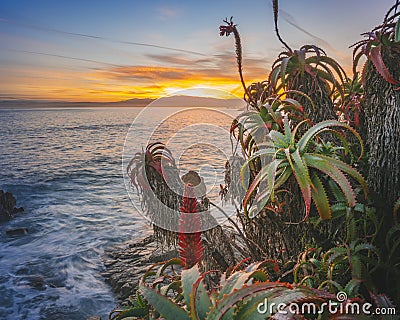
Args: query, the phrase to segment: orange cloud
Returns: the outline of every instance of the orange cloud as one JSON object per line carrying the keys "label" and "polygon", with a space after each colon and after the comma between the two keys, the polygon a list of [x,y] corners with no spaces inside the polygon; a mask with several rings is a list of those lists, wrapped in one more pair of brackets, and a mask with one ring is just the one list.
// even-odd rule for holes
{"label": "orange cloud", "polygon": [[[154,65],[110,67],[95,70],[87,75],[91,79],[103,83],[103,85],[99,84],[97,93],[103,92],[106,95],[111,95],[116,96],[123,95],[124,98],[145,97],[157,98],[162,96],[173,90],[186,89],[195,86],[204,86],[227,91],[242,96],[242,89],[239,82],[235,57],[231,54],[220,54],[209,58],[193,60],[181,57],[169,55],[147,55],[150,59],[154,60]],[[264,59],[245,59],[245,76],[249,83],[256,81],[264,80],[267,76],[267,68],[262,67],[269,64]],[[120,87],[118,90],[108,90],[114,86]]]}
{"label": "orange cloud", "polygon": [[[107,66],[90,69],[79,69],[33,67],[27,68],[22,67],[14,68],[0,67],[0,71],[4,76],[0,81],[1,89],[0,96],[17,96],[22,98],[67,100],[72,101],[117,101],[135,98],[158,98],[176,90],[202,86],[227,91],[242,97],[243,92],[239,80],[235,58],[232,52],[198,59],[191,59],[181,55],[147,55],[148,65]],[[248,84],[254,81],[264,80],[267,76],[268,67],[270,62],[260,59],[251,58],[244,60],[244,73]]]}

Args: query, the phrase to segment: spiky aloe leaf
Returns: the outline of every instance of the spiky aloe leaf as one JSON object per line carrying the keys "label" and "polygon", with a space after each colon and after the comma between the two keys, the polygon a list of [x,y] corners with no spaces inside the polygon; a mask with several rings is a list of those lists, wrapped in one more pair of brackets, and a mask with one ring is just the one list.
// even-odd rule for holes
{"label": "spiky aloe leaf", "polygon": [[151,305],[167,320],[175,320],[179,319],[186,320],[190,320],[189,314],[185,310],[181,308],[166,297],[161,294],[160,293],[141,282],[139,285],[139,290],[140,292],[150,305]]}
{"label": "spiky aloe leaf", "polygon": [[281,287],[292,288],[291,286],[285,283],[277,282],[264,282],[262,283],[256,283],[248,286],[244,286],[238,290],[226,295],[220,300],[211,308],[210,312],[207,317],[207,320],[213,320],[220,319],[232,308],[244,299],[253,296],[258,293],[263,292],[267,298],[271,289],[277,288]]}
{"label": "spiky aloe leaf", "polygon": [[337,184],[336,183],[336,182],[331,179],[329,179],[328,182],[329,189],[331,193],[334,197],[337,203],[331,206],[331,210],[334,211],[341,211],[346,210],[347,207],[346,200],[341,190]]}
{"label": "spiky aloe leaf", "polygon": [[252,297],[247,300],[249,301],[244,301],[244,305],[238,308],[234,315],[234,319],[243,319],[262,320],[267,319],[271,316],[277,311],[275,307],[281,303],[284,304],[300,298],[305,298],[306,294],[303,292],[295,291],[296,289],[291,290],[287,288],[277,287],[279,288],[273,288],[269,290],[265,293],[263,292]]}
{"label": "spiky aloe leaf", "polygon": [[304,160],[308,166],[317,169],[331,178],[337,183],[342,190],[345,197],[350,207],[354,207],[356,204],[356,200],[355,196],[354,191],[350,183],[344,174],[331,162],[317,154],[304,154],[303,157]]}
{"label": "spiky aloe leaf", "polygon": [[247,190],[246,194],[243,200],[243,204],[246,216],[247,214],[247,206],[251,196],[256,190],[258,186],[262,180],[267,179],[267,188],[266,192],[265,199],[269,199],[272,193],[273,195],[274,183],[275,179],[276,171],[279,165],[284,160],[274,160],[262,168],[262,169],[257,175]]}
{"label": "spiky aloe leaf", "polygon": [[289,163],[279,174],[277,172],[277,176],[275,180],[275,189],[277,189],[283,185],[289,178],[292,174],[292,172],[289,167]]}
{"label": "spiky aloe leaf", "polygon": [[346,285],[344,289],[342,290],[345,291],[350,297],[353,296],[357,296],[359,289],[359,287],[361,284],[363,282],[357,279],[351,279]]}
{"label": "spiky aloe leaf", "polygon": [[363,277],[367,272],[364,265],[361,261],[360,257],[357,255],[353,255],[351,254],[349,258],[350,262],[352,277],[353,279],[364,280],[365,280]]}
{"label": "spiky aloe leaf", "polygon": [[[344,83],[346,74],[344,69],[333,59],[327,56],[321,55],[319,57],[315,56],[310,56],[312,57],[307,58],[307,62],[310,63],[314,63],[318,65],[319,66],[323,66],[332,68],[340,78],[341,82]],[[333,81],[330,82],[336,81],[333,76]]]}
{"label": "spiky aloe leaf", "polygon": [[[279,266],[276,260],[270,259],[269,259],[262,261],[253,263],[246,267],[245,271],[248,272],[256,271],[257,270],[263,268],[267,268],[267,267],[273,270],[274,272],[279,273],[280,271]],[[259,278],[257,279],[261,281],[263,281],[262,279],[260,280]]]}
{"label": "spiky aloe leaf", "polygon": [[270,130],[269,136],[272,140],[273,141],[276,148],[286,148],[290,142],[290,140],[288,141],[286,136],[279,132],[274,130],[272,130],[271,132]]}
{"label": "spiky aloe leaf", "polygon": [[324,261],[329,262],[327,263],[331,264],[339,257],[347,255],[347,251],[346,248],[342,247],[334,247],[327,251],[324,255]]}
{"label": "spiky aloe leaf", "polygon": [[131,319],[135,319],[144,317],[148,315],[149,311],[148,307],[132,306],[134,307],[130,307],[114,309],[110,315],[110,319],[115,320],[125,319],[123,320]]}
{"label": "spiky aloe leaf", "polygon": [[198,268],[198,264],[197,264],[192,267],[193,268],[183,270],[181,274],[182,291],[184,299],[185,305],[188,306],[188,310],[190,310],[190,296],[192,292],[192,288],[194,283],[199,279],[201,275]]}
{"label": "spiky aloe leaf", "polygon": [[284,59],[283,57],[280,67],[280,72],[281,82],[284,87],[286,86],[286,80],[285,82],[286,76],[287,66],[291,58],[292,57],[285,57]]}
{"label": "spiky aloe leaf", "polygon": [[323,155],[318,155],[321,159],[325,159],[326,161],[330,162],[334,165],[339,169],[357,181],[361,186],[364,192],[366,197],[367,197],[368,193],[368,185],[366,181],[362,175],[355,169],[351,166],[340,160],[332,157],[330,157]]}
{"label": "spiky aloe leaf", "polygon": [[162,263],[161,267],[159,269],[155,275],[156,275],[156,279],[157,278],[161,277],[166,269],[170,266],[177,265],[182,266],[183,264],[181,259],[177,258],[172,258],[166,262]]}
{"label": "spiky aloe leaf", "polygon": [[[304,220],[308,217],[310,209],[311,201],[312,197],[311,190],[312,185],[307,168],[304,164],[301,158],[300,153],[298,148],[291,154],[289,149],[285,149],[286,156],[292,168],[292,170],[299,185],[305,203],[306,209],[306,214]],[[293,162],[292,160],[293,157]]]}
{"label": "spiky aloe leaf", "polygon": [[373,64],[376,70],[381,76],[384,80],[394,85],[399,85],[400,83],[398,80],[396,80],[387,68],[383,60],[382,54],[381,51],[381,45],[371,48],[369,55],[369,58]]}
{"label": "spiky aloe leaf", "polygon": [[212,306],[212,303],[210,298],[204,285],[203,279],[205,275],[209,273],[208,272],[199,277],[195,282],[192,287],[192,291],[190,295],[190,316],[192,320],[202,320],[206,318],[207,314]]}
{"label": "spiky aloe leaf", "polygon": [[220,291],[217,298],[218,300],[222,299],[224,295],[229,294],[236,290],[241,288],[246,283],[251,279],[255,279],[259,281],[266,281],[268,278],[266,274],[261,270],[253,270],[255,271],[248,272],[242,271],[238,271],[232,274],[226,281],[226,282]]}
{"label": "spiky aloe leaf", "polygon": [[329,219],[331,218],[331,211],[328,199],[326,194],[325,189],[321,181],[316,174],[314,174],[312,180],[313,184],[315,188],[312,189],[312,198],[317,208],[319,215],[322,220]]}
{"label": "spiky aloe leaf", "polygon": [[394,40],[396,43],[400,42],[400,18],[399,18],[396,23],[395,28],[395,33]]}
{"label": "spiky aloe leaf", "polygon": [[281,73],[280,74],[281,69],[277,67],[278,68],[273,68],[270,74],[270,78],[269,76],[270,83],[274,85],[275,86],[277,85],[278,81],[279,78]]}
{"label": "spiky aloe leaf", "polygon": [[[371,297],[372,297],[376,305],[382,308],[391,308],[393,309],[395,307],[393,303],[390,299],[389,297],[384,294],[375,294],[371,293]],[[394,316],[393,318],[395,318]]]}
{"label": "spiky aloe leaf", "polygon": [[300,152],[301,154],[305,152],[307,147],[310,142],[316,135],[320,134],[322,130],[327,128],[334,127],[341,127],[346,129],[353,133],[356,137],[360,143],[361,147],[361,154],[359,158],[362,156],[363,152],[363,143],[361,137],[358,133],[358,132],[348,125],[344,123],[334,120],[326,120],[328,121],[323,121],[318,123],[312,127],[299,139],[298,144],[299,149],[300,147]]}

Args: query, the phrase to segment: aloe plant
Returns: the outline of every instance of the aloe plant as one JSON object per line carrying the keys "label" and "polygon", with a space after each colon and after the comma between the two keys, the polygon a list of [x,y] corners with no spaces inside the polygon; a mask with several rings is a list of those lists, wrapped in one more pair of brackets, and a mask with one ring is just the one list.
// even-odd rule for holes
{"label": "aloe plant", "polygon": [[313,148],[318,142],[322,134],[328,132],[342,140],[345,152],[349,150],[346,141],[338,129],[341,128],[349,131],[357,138],[361,147],[361,155],[363,150],[361,137],[355,130],[346,124],[334,120],[321,122],[307,130],[301,137],[297,138],[296,133],[303,122],[296,126],[294,130],[290,129],[288,118],[285,116],[284,127],[284,133],[272,130],[269,134],[271,141],[267,143],[250,157],[243,168],[242,172],[257,158],[261,156],[268,156],[272,157],[271,161],[261,169],[248,188],[243,202],[245,214],[252,218],[259,213],[268,202],[274,202],[276,193],[290,177],[294,176],[301,191],[305,206],[305,215],[303,220],[308,218],[312,201],[315,204],[321,219],[331,219],[331,208],[324,183],[326,179],[331,180],[338,186],[346,200],[347,207],[353,207],[357,204],[353,187],[346,175],[356,180],[367,194],[368,187],[365,180],[356,169],[340,159],[340,155],[334,151],[330,154],[324,154],[323,148]]}
{"label": "aloe plant", "polygon": [[179,209],[183,187],[183,184],[179,176],[179,172],[174,159],[170,150],[161,143],[158,142],[147,145],[145,151],[136,153],[129,163],[126,169],[132,185],[136,190],[141,200],[142,210],[151,221],[154,222],[153,227],[156,237],[160,242],[169,246],[176,244],[177,238],[177,234],[171,231],[170,226],[178,225],[179,219]]}
{"label": "aloe plant", "polygon": [[[379,285],[396,298],[396,302],[400,304],[400,297],[398,284],[392,283],[399,273],[398,268],[399,262],[392,250],[397,247],[395,237],[391,238],[396,227],[396,220],[393,220],[393,208],[400,195],[400,168],[398,164],[400,155],[400,145],[398,139],[394,138],[400,135],[400,71],[398,62],[400,58],[399,17],[400,2],[396,1],[386,14],[382,23],[369,32],[362,34],[365,38],[354,45],[353,58],[353,70],[361,72],[364,92],[361,108],[364,124],[360,129],[365,141],[368,152],[367,164],[365,174],[371,189],[371,196],[377,209],[378,217],[383,219],[383,223],[376,240],[376,244],[382,251],[382,260],[387,262],[387,267],[383,266],[372,275],[378,279]],[[366,62],[362,66],[360,62],[366,57]]]}
{"label": "aloe plant", "polygon": [[[269,273],[279,273],[279,268],[275,262],[270,260],[253,263],[247,266],[240,264],[224,273],[220,277],[219,283],[211,288],[206,285],[206,278],[211,272],[201,273],[197,265],[179,272],[180,260],[174,259],[158,265],[159,269],[155,271],[155,265],[145,274],[139,284],[139,294],[132,304],[139,307],[123,308],[115,310],[111,318],[112,320],[129,319],[148,319],[183,320],[187,319],[206,320],[224,319],[228,320],[263,319],[275,318],[296,319],[302,316],[307,316],[307,319],[336,319],[343,316],[347,319],[368,319],[367,314],[341,314],[345,308],[337,308],[338,312],[330,315],[328,309],[321,306],[330,301],[339,304],[357,303],[361,304],[367,302],[361,298],[350,295],[344,300],[338,295],[323,290],[311,288],[304,285],[292,284],[276,281],[270,281]],[[386,296],[370,294],[374,302],[371,306],[392,307],[394,306]],[[347,287],[343,288],[345,294],[356,292],[350,282]],[[294,311],[293,306],[297,306],[298,312]],[[147,310],[147,314],[142,313]]]}
{"label": "aloe plant", "polygon": [[110,320],[131,319],[148,319],[149,311],[149,306],[147,302],[142,298],[138,291],[136,291],[135,297],[130,296],[127,301],[126,305],[115,308],[110,314],[109,318]]}
{"label": "aloe plant", "polygon": [[312,100],[303,93],[296,91],[286,91],[276,95],[272,95],[264,99],[262,105],[258,105],[258,110],[251,110],[244,112],[234,119],[231,125],[230,132],[233,137],[240,143],[245,156],[248,157],[258,149],[258,144],[264,142],[270,130],[276,130],[281,131],[283,128],[283,115],[287,114],[291,121],[298,122],[307,118],[304,112],[303,106],[295,99],[287,97],[290,94],[308,99],[311,104],[313,104]]}
{"label": "aloe plant", "polygon": [[244,100],[255,109],[255,110],[260,111],[260,106],[264,105],[267,101],[267,100],[273,93],[273,89],[267,80],[265,80],[261,82],[256,82],[247,87],[247,89],[245,92]]}
{"label": "aloe plant", "polygon": [[[391,50],[398,52],[400,45],[400,12],[397,12],[399,5],[397,1],[388,11],[382,24],[374,28],[372,31],[364,33],[365,39],[358,42],[353,45],[353,72],[356,73],[358,64],[362,56],[366,56],[379,74],[384,80],[393,85],[398,89],[400,88],[400,79],[397,79],[391,72],[385,62],[384,51]],[[365,65],[362,71],[362,77],[365,85],[366,73],[368,69]]]}
{"label": "aloe plant", "polygon": [[[264,319],[272,314],[268,312],[262,313],[257,311],[258,305],[266,300],[270,303],[288,302],[295,299],[304,299],[314,303],[318,301],[315,293],[308,288],[293,286],[287,283],[271,282],[265,268],[275,272],[279,270],[275,262],[271,261],[252,263],[243,270],[233,269],[233,272],[226,272],[222,274],[218,288],[207,290],[205,283],[205,278],[208,273],[201,273],[197,265],[182,271],[176,295],[166,295],[171,289],[173,283],[166,285],[146,283],[149,276],[145,276],[139,285],[139,291],[160,317],[167,319],[196,319],[200,320],[207,319]],[[160,276],[165,272],[165,268],[162,272],[158,271],[155,276]],[[272,312],[276,312],[276,308],[271,308]]]}
{"label": "aloe plant", "polygon": [[348,79],[343,83],[342,93],[337,90],[334,95],[335,108],[338,113],[339,111],[339,118],[349,124],[359,129],[362,125],[361,120],[362,109],[361,111],[361,105],[364,93],[364,89],[362,85],[361,80],[357,73],[352,80]]}
{"label": "aloe plant", "polygon": [[301,91],[309,96],[315,102],[316,110],[304,99],[299,100],[304,105],[305,109],[311,120],[315,123],[325,120],[332,119],[336,119],[336,115],[334,111],[334,106],[332,100],[334,91],[337,90],[342,94],[342,84],[347,77],[343,68],[333,59],[326,55],[324,50],[314,45],[305,45],[297,50],[293,50],[282,38],[279,32],[278,25],[278,15],[279,11],[278,4],[278,0],[273,0],[274,23],[276,34],[281,43],[285,46],[286,50],[280,53],[273,64],[268,81],[276,93],[282,90],[294,90]]}
{"label": "aloe plant", "polygon": [[400,22],[399,3],[397,2],[388,11],[383,20],[382,24],[372,29],[372,31],[364,34],[365,38],[354,45],[353,58],[353,67],[356,72],[362,57],[366,57],[367,61],[362,68],[362,78],[365,92],[362,104],[362,110],[365,123],[362,134],[366,142],[366,146],[369,152],[367,179],[376,195],[376,202],[388,215],[400,194],[400,185],[398,160],[400,156],[400,146],[397,140],[392,138],[400,135],[400,74],[398,64],[400,57],[400,41],[399,34]]}
{"label": "aloe plant", "polygon": [[[371,275],[380,266],[381,260],[381,252],[373,244],[376,234],[380,226],[377,219],[375,212],[365,212],[371,208],[364,208],[363,212],[358,213],[354,210],[347,208],[345,217],[346,237],[341,244],[324,251],[319,248],[311,248],[306,250],[299,255],[297,263],[294,269],[294,282],[317,288],[326,290],[332,292],[341,291],[345,291],[349,297],[355,297],[360,295],[363,287],[371,292],[376,291],[376,285]],[[371,232],[370,225],[375,226]]]}

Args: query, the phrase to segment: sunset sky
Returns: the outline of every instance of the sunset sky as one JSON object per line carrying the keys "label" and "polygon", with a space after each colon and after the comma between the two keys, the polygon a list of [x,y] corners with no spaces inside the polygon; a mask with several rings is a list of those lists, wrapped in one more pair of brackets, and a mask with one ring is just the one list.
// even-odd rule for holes
{"label": "sunset sky", "polygon": [[[241,34],[244,53],[244,72],[247,83],[265,79],[272,63],[282,49],[274,34],[271,0],[235,1],[143,1],[131,0],[105,1],[1,0],[0,6],[0,99],[41,99],[79,101],[116,101],[137,98],[155,98],[189,87],[212,87],[243,95],[237,75],[234,51],[234,38],[219,37],[218,28],[224,18],[233,16]],[[366,1],[358,0],[337,0],[333,1],[315,0],[280,0],[280,26],[282,37],[295,49],[304,44],[315,44],[325,49],[330,56],[336,59],[350,72],[352,50],[347,47],[362,38],[358,35],[381,23],[387,10],[394,4],[393,0]]]}

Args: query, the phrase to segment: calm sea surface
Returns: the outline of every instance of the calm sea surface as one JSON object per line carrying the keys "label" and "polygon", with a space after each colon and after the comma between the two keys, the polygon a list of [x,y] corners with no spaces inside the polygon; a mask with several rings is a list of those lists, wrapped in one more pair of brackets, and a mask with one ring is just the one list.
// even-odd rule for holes
{"label": "calm sea surface", "polygon": [[[122,160],[125,139],[132,123],[141,110],[136,108],[89,108],[85,109],[54,109],[0,110],[0,188],[11,192],[17,197],[17,206],[23,206],[26,211],[9,222],[0,224],[0,319],[82,319],[95,314],[107,319],[109,312],[118,304],[101,274],[104,270],[101,259],[104,250],[126,240],[143,236],[151,230],[146,221],[134,208],[126,191],[122,171]],[[217,199],[217,187],[223,180],[223,167],[226,156],[220,149],[224,148],[227,154],[231,149],[228,135],[218,130],[217,123],[226,129],[230,126],[229,119],[223,117],[217,121],[210,113],[195,109],[191,115],[182,112],[164,123],[153,133],[155,120],[162,120],[171,114],[172,108],[155,108],[153,113],[145,113],[133,126],[128,138],[128,148],[125,152],[125,159],[140,150],[148,135],[152,141],[166,139],[177,148],[193,138],[197,145],[184,145],[179,156],[182,173],[189,169],[201,170],[213,199]],[[7,229],[26,227],[30,231],[26,236],[12,237],[5,235]],[[209,125],[205,127],[191,125],[199,120]],[[34,285],[43,280],[44,286]]]}

